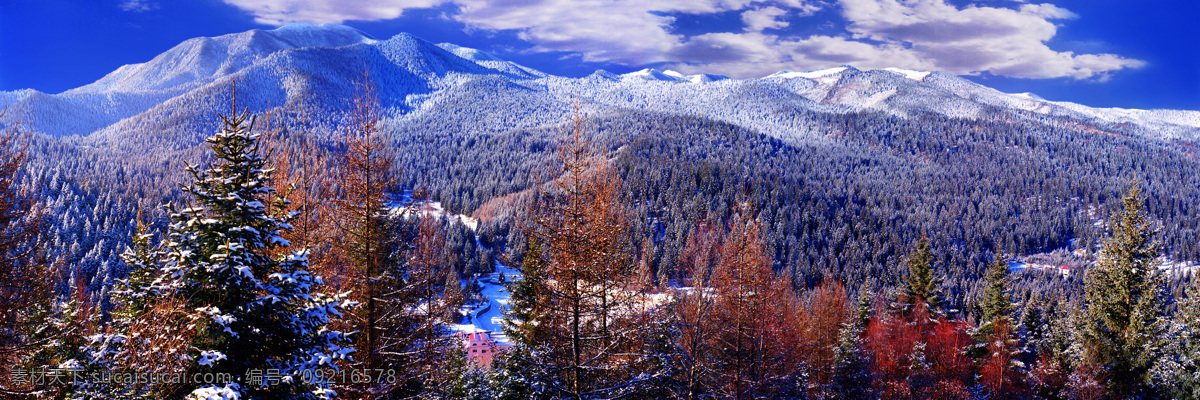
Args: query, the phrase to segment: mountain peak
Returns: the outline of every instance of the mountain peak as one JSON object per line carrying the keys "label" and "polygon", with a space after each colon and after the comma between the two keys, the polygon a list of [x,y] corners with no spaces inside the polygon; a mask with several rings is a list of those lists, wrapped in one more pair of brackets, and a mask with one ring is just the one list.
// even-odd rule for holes
{"label": "mountain peak", "polygon": [[641,70],[620,75],[623,78],[636,78],[653,81],[674,81],[685,80],[688,78],[682,74],[672,70],[660,71],[654,68],[646,68]]}
{"label": "mountain peak", "polygon": [[269,31],[265,31],[282,40],[287,41],[296,47],[335,47],[358,43],[368,43],[376,41],[375,38],[357,29],[348,26],[336,24],[291,23]]}
{"label": "mountain peak", "polygon": [[919,71],[903,69],[892,67],[883,69],[885,71],[899,74],[916,81],[923,81],[932,72],[928,71]]}
{"label": "mountain peak", "polygon": [[784,70],[768,76],[765,78],[795,78],[797,77],[809,79],[813,79],[838,74],[847,70],[857,70],[852,67],[846,66],[841,66],[839,67],[829,68],[817,70],[800,72],[789,70]]}
{"label": "mountain peak", "polygon": [[129,93],[168,90],[190,90],[229,72],[238,70],[251,64],[256,60],[283,50],[311,47],[339,47],[363,43],[374,43],[378,41],[363,32],[347,26],[334,24],[290,24],[271,30],[257,29],[214,37],[200,37],[187,40],[144,63],[125,65],[93,83],[67,92],[122,92]]}

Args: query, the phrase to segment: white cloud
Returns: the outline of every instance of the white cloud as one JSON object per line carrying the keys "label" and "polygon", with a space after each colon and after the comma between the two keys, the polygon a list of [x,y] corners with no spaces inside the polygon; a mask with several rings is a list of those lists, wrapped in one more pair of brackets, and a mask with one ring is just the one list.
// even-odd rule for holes
{"label": "white cloud", "polygon": [[[669,32],[674,20],[669,14],[705,14],[726,11],[745,10],[753,4],[763,3],[755,0],[546,0],[529,4],[523,2],[499,4],[484,0],[455,0],[461,7],[461,14],[454,18],[476,28],[499,30],[519,30],[521,38],[535,44],[533,51],[564,51],[580,53],[584,61],[614,62],[632,65],[677,61],[674,55],[686,51],[687,37]],[[768,6],[759,9],[769,13],[781,14],[788,12],[778,7]],[[809,13],[816,11],[811,5],[796,12]],[[795,5],[804,6],[803,0],[789,0]],[[778,27],[785,27],[786,23],[766,23]]]}
{"label": "white cloud", "polygon": [[445,3],[447,0],[361,0],[350,1],[328,0],[222,0],[227,3],[248,12],[254,16],[256,22],[271,25],[280,25],[297,22],[310,23],[340,23],[351,20],[368,21],[393,19],[402,15],[405,10],[433,7]]}
{"label": "white cloud", "polygon": [[1071,19],[1078,18],[1078,16],[1068,10],[1049,4],[1023,4],[1020,8],[1022,13],[1039,16],[1048,19]]}
{"label": "white cloud", "polygon": [[[826,6],[824,4],[814,3],[814,0],[781,0],[776,3],[781,7],[784,7],[792,10],[798,16],[803,17],[812,15]],[[815,0],[818,1],[831,1],[829,0]]]}
{"label": "white cloud", "polygon": [[[1071,52],[1059,52],[1049,48],[1045,43],[1055,36],[1058,27],[1051,21],[1078,18],[1073,12],[1050,4],[1023,4],[1017,9],[971,6],[960,9],[941,0],[919,0],[902,2],[895,0],[842,0],[843,15],[853,38],[905,46],[922,59],[930,60],[936,69],[957,74],[976,74],[985,73],[1022,78],[1044,78],[1067,77],[1078,79],[1096,78],[1103,79],[1113,71],[1143,66],[1144,62],[1111,54],[1075,54]],[[910,66],[896,65],[905,69]]]}
{"label": "white cloud", "polygon": [[[453,3],[459,11],[446,16],[476,30],[515,31],[520,38],[534,45],[530,52],[555,51],[577,53],[586,61],[639,65],[665,62],[683,71],[719,73],[739,77],[761,76],[783,69],[805,70],[848,64],[864,68],[900,67],[908,69],[937,70],[958,74],[990,74],[1022,78],[1045,78],[1106,79],[1112,72],[1144,65],[1142,61],[1111,54],[1082,54],[1053,50],[1046,45],[1057,33],[1055,22],[1079,18],[1070,11],[1054,5],[1019,2],[990,2],[992,6],[970,5],[961,9],[942,0],[838,0],[846,32],[802,37],[776,33],[800,22],[796,20],[831,6],[827,0],[501,0],[381,0],[346,2],[334,0],[223,0],[254,15],[258,22],[272,24],[295,22],[338,23],[350,20],[382,20],[400,17],[405,11]],[[672,32],[676,14],[702,14],[739,11],[745,32],[708,33],[689,37]]]}
{"label": "white cloud", "polygon": [[910,50],[900,45],[890,44],[875,45],[838,37],[820,35],[797,39],[788,39],[756,32],[742,33],[714,33],[694,37],[674,54],[679,63],[672,63],[670,67],[685,73],[713,72],[733,76],[755,77],[767,75],[782,70],[809,70],[847,64],[863,68],[881,68],[900,65],[911,69],[932,70],[935,66],[927,60],[923,60]]}
{"label": "white cloud", "polygon": [[617,62],[633,65],[668,61],[665,57],[684,37],[668,32],[668,27],[674,22],[674,18],[662,15],[666,13],[707,13],[740,8],[746,5],[744,1],[711,0],[691,1],[651,0],[546,0],[531,4],[520,2],[494,3],[482,0],[459,0],[460,13],[454,18],[474,28],[493,30],[517,30],[521,38],[534,44],[533,51],[567,51],[580,53],[585,61]]}
{"label": "white cloud", "polygon": [[786,27],[790,24],[786,20],[778,18],[787,14],[787,11],[776,7],[767,7],[746,11],[741,14],[741,18],[746,27],[746,31],[751,32],[760,32],[766,29],[777,29]]}

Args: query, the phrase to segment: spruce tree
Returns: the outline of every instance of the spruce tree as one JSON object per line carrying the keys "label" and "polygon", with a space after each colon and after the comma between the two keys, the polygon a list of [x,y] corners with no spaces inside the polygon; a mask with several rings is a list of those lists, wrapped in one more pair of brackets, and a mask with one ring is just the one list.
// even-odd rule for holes
{"label": "spruce tree", "polygon": [[980,305],[981,311],[979,326],[972,335],[978,344],[967,354],[979,360],[981,364],[980,381],[993,396],[1002,396],[1012,393],[1018,380],[1014,373],[1021,364],[1017,357],[1019,353],[1019,343],[1014,334],[1014,326],[1011,315],[1012,303],[1008,290],[1009,283],[1007,258],[998,255],[989,265],[985,273],[985,288]]}
{"label": "spruce tree", "polygon": [[1200,288],[1200,284],[1194,282],[1187,290],[1187,298],[1180,303],[1179,309],[1166,337],[1163,356],[1157,360],[1152,370],[1155,385],[1159,392],[1173,399],[1200,399]]}
{"label": "spruce tree", "polygon": [[1114,216],[1111,232],[1099,257],[1098,264],[1087,272],[1085,291],[1086,308],[1081,335],[1084,353],[1090,362],[1103,368],[1111,394],[1123,398],[1141,395],[1147,390],[1148,371],[1159,355],[1160,337],[1164,331],[1165,291],[1161,276],[1154,263],[1160,251],[1154,237],[1157,231],[1143,210],[1139,187],[1134,185],[1123,198],[1124,212]]}
{"label": "spruce tree", "polygon": [[[136,220],[136,229],[130,244],[120,256],[128,268],[128,277],[117,281],[112,293],[113,308],[106,331],[91,335],[83,347],[86,356],[80,359],[86,369],[118,373],[150,372],[145,368],[149,365],[163,366],[163,360],[145,356],[138,345],[147,339],[140,332],[134,334],[136,327],[146,326],[145,320],[150,318],[146,312],[148,306],[154,303],[159,293],[153,286],[156,276],[157,267],[163,256],[161,245],[153,241],[153,236],[143,219],[143,213],[139,210]],[[90,396],[96,398],[120,398],[142,396],[151,396],[158,390],[157,385],[142,383],[113,384],[104,382],[91,382],[77,391],[76,395]],[[153,372],[173,372],[159,369]]]}
{"label": "spruce tree", "polygon": [[542,355],[546,350],[545,345],[550,338],[545,331],[544,306],[548,299],[548,294],[543,286],[547,266],[542,251],[542,246],[535,235],[530,235],[525,242],[520,268],[521,275],[510,280],[507,287],[510,293],[509,305],[505,314],[504,331],[514,345],[507,353],[496,376],[498,388],[497,398],[509,400],[537,398],[544,398],[546,389],[541,382],[545,379],[549,379],[539,367],[543,364]]}
{"label": "spruce tree", "polygon": [[103,370],[103,365],[91,357],[87,338],[95,331],[99,321],[91,296],[83,281],[72,278],[75,282],[67,296],[63,301],[55,303],[44,321],[39,321],[34,342],[40,344],[30,358],[30,365],[33,369],[71,371],[71,374],[61,374],[62,379],[49,379],[42,382],[46,386],[38,388],[41,393],[37,398],[56,399],[97,398],[107,398],[105,391],[95,389],[79,380],[67,378],[74,376],[83,376]]}
{"label": "spruce tree", "polygon": [[943,300],[941,286],[942,279],[934,276],[933,267],[934,259],[927,236],[923,233],[914,250],[905,260],[909,270],[909,274],[906,278],[902,300],[907,311],[912,312],[914,307],[926,307],[929,315],[934,318],[940,313]]}
{"label": "spruce tree", "polygon": [[989,354],[987,347],[993,340],[998,329],[1006,329],[1009,333],[998,339],[1007,344],[1015,344],[1015,338],[1012,334],[1013,328],[1012,314],[1013,305],[1008,291],[1009,279],[1007,258],[998,255],[987,267],[984,274],[984,291],[979,302],[979,308],[980,312],[978,326],[972,334],[979,344],[968,353],[974,358],[979,359]]}
{"label": "spruce tree", "polygon": [[[332,315],[340,314],[337,300],[316,292],[322,280],[309,273],[305,251],[273,256],[275,248],[289,245],[280,235],[295,215],[275,213],[287,204],[268,185],[272,172],[263,155],[259,154],[259,136],[253,132],[246,109],[238,114],[235,100],[231,116],[222,116],[222,130],[206,140],[213,152],[213,162],[204,169],[189,164],[186,169],[194,180],[182,188],[191,198],[187,207],[179,211],[169,204],[171,223],[165,245],[166,252],[155,286],[171,293],[162,297],[182,300],[178,311],[189,318],[187,374],[206,373],[235,378],[231,382],[183,384],[167,397],[286,399],[330,398],[334,395],[325,384],[305,371],[325,366],[352,351],[342,346],[344,334],[326,329]],[[254,380],[255,371],[273,379]]]}
{"label": "spruce tree", "polygon": [[128,276],[124,279],[118,281],[116,286],[112,292],[112,300],[115,308],[110,325],[119,329],[140,318],[148,305],[155,297],[158,291],[152,286],[156,278],[157,266],[162,259],[163,253],[161,246],[153,241],[153,234],[143,219],[143,214],[140,210],[137,215],[135,233],[131,239],[131,243],[120,256],[127,266]]}
{"label": "spruce tree", "polygon": [[854,312],[843,326],[839,333],[838,345],[834,350],[834,375],[832,381],[832,388],[833,397],[839,399],[861,399],[869,397],[871,380],[870,367],[870,358],[865,349],[863,337],[871,318],[871,309],[873,296],[869,282],[859,288],[859,295]]}
{"label": "spruce tree", "polygon": [[539,327],[542,323],[543,304],[546,296],[545,288],[541,287],[541,283],[545,279],[546,263],[541,249],[541,245],[536,236],[531,236],[527,240],[520,268],[521,272],[521,278],[511,280],[508,286],[511,296],[505,323],[506,335],[516,343],[526,346],[534,346],[547,339]]}
{"label": "spruce tree", "polygon": [[979,327],[980,334],[991,335],[999,324],[1011,324],[1012,301],[1008,291],[1009,282],[1008,269],[1008,259],[998,255],[994,261],[988,265],[984,278],[985,282],[985,287],[982,300],[980,304],[981,311]]}
{"label": "spruce tree", "polygon": [[460,311],[466,300],[466,294],[463,289],[463,283],[455,270],[452,268],[446,271],[446,277],[443,285],[445,289],[444,298],[444,312],[446,323],[457,324],[463,319]]}

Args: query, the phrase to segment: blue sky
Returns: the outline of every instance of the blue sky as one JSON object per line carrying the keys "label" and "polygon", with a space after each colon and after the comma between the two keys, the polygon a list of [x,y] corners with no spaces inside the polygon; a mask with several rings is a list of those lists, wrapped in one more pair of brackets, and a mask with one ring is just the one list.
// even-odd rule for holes
{"label": "blue sky", "polygon": [[1006,92],[1033,92],[1045,98],[1105,107],[1200,109],[1200,1],[1051,0],[1047,1],[980,0],[973,2],[954,0],[595,0],[385,0],[363,1],[311,0],[0,0],[0,90],[31,88],[52,93],[87,84],[122,65],[144,62],[188,38],[225,34],[295,22],[345,23],[380,39],[405,31],[434,42],[449,42],[478,49],[555,75],[582,76],[600,68],[619,73],[650,67],[691,73],[706,72],[746,78],[763,76],[779,70],[810,70],[849,64],[861,68],[894,67],[951,72]]}

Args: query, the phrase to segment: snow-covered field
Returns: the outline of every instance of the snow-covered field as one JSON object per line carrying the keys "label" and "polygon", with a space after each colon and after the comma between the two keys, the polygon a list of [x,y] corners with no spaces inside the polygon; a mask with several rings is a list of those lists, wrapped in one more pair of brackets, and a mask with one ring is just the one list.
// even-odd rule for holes
{"label": "snow-covered field", "polygon": [[492,337],[502,344],[511,344],[503,331],[503,325],[504,313],[509,303],[510,295],[505,284],[501,283],[500,275],[504,274],[506,282],[520,278],[520,274],[514,269],[497,262],[495,273],[479,277],[479,283],[482,288],[481,293],[487,300],[481,304],[471,304],[464,306],[463,311],[467,316],[461,323],[450,325],[453,330],[463,332],[492,331]]}

